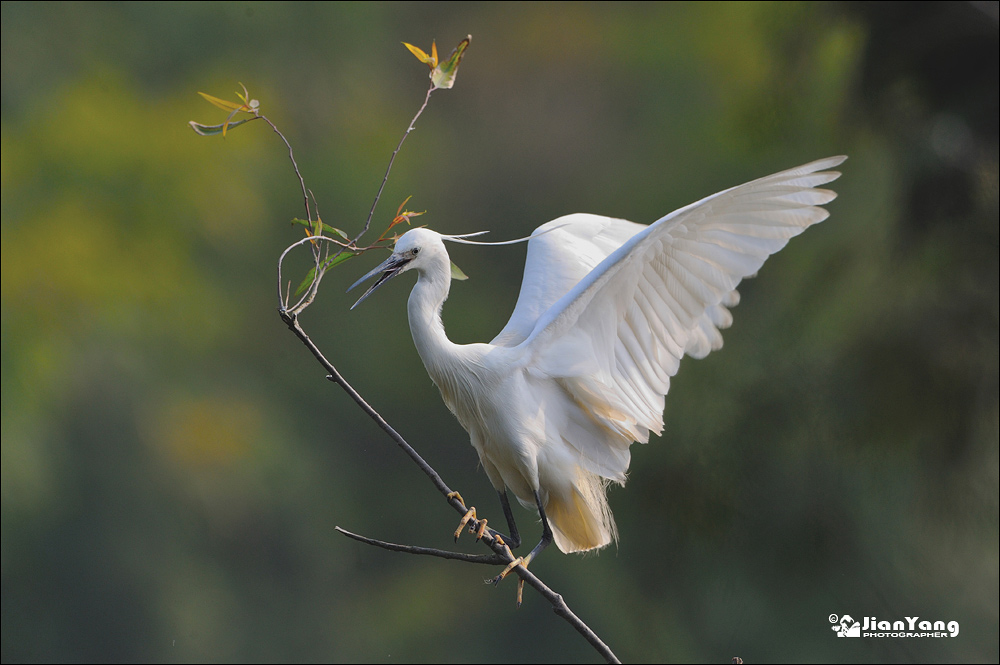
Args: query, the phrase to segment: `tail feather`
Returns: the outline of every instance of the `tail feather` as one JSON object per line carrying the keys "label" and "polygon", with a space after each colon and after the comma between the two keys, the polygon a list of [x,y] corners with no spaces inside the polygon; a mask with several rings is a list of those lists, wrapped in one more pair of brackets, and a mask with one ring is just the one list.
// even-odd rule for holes
{"label": "tail feather", "polygon": [[563,492],[550,490],[545,508],[549,524],[552,529],[555,543],[560,550],[566,553],[579,552],[602,548],[617,539],[617,530],[607,502],[606,489],[609,481],[578,467],[577,480]]}

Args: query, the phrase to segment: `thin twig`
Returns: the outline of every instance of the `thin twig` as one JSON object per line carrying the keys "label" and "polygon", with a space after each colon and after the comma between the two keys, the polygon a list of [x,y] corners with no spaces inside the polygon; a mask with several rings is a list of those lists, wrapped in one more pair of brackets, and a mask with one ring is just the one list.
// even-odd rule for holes
{"label": "thin twig", "polygon": [[[302,342],[320,363],[328,373],[327,378],[342,387],[365,413],[374,420],[432,481],[437,489],[446,496],[453,493],[437,473],[374,408],[370,406],[358,392],[346,381],[335,367],[329,362],[300,325],[297,315],[287,311],[279,313],[289,328]],[[464,514],[465,510],[460,501],[452,497],[449,502]]]}
{"label": "thin twig", "polygon": [[470,563],[496,565],[504,565],[509,562],[497,555],[476,555],[439,549],[397,544],[370,538],[348,531],[336,525],[337,531],[350,538],[360,542],[392,551],[419,555],[423,555],[452,560],[457,560]]}
{"label": "thin twig", "polygon": [[[279,300],[282,311],[290,312],[293,316],[301,313],[312,304],[318,292],[319,285],[326,270],[323,266],[330,260],[329,250],[323,257],[321,249],[315,241],[323,239],[339,244],[341,248],[334,256],[344,251],[358,250],[363,251],[369,248],[357,248],[357,242],[369,229],[377,206],[392,169],[395,159],[407,137],[415,128],[415,124],[427,106],[431,95],[436,88],[432,83],[429,87],[422,104],[411,121],[392,154],[383,178],[361,232],[351,241],[344,243],[317,235],[310,236],[314,261],[313,279],[305,293],[294,306],[289,306],[288,299],[281,299],[281,268],[284,258],[291,249],[304,243],[300,241],[290,246],[282,253],[278,266],[279,278]],[[280,138],[288,150],[290,161],[299,180],[308,222],[314,222],[309,198],[312,192],[307,188],[296,161],[292,147],[284,135],[269,118],[254,110],[256,117],[264,120]],[[319,220],[318,204],[313,196],[317,216]]]}
{"label": "thin twig", "polygon": [[368,231],[381,195],[387,182],[395,159],[407,137],[414,130],[416,122],[427,106],[431,95],[436,88],[432,82],[429,88],[422,104],[410,123],[391,156],[381,184],[378,190],[367,218],[361,231],[354,239],[355,243]]}
{"label": "thin twig", "polygon": [[[521,579],[534,588],[552,604],[554,612],[569,622],[610,664],[620,662],[607,645],[581,620],[570,609],[561,595],[555,592],[523,566],[518,566],[515,570]],[[510,562],[503,557],[496,555],[474,555],[431,548],[395,544],[359,535],[336,526],[337,531],[350,538],[360,542],[392,551],[418,555],[426,555],[446,559],[463,561],[468,563],[502,565]]]}
{"label": "thin twig", "polygon": [[[578,617],[568,606],[561,594],[555,592],[524,566],[518,566],[511,572],[517,574],[521,580],[533,588],[552,605],[553,611],[567,622],[609,663],[621,663],[614,653],[587,624]],[[487,556],[481,557],[436,549],[399,545],[373,539],[349,532],[339,527],[335,527],[337,531],[357,541],[393,551],[414,554],[434,556],[447,559],[461,560],[472,563],[509,563],[509,558]]]}
{"label": "thin twig", "polygon": [[288,149],[289,157],[296,175],[298,177],[304,201],[307,221],[312,221],[309,199],[309,193],[294,156],[293,149],[289,142],[283,134],[270,119],[260,113],[258,116],[264,120],[280,138]]}
{"label": "thin twig", "polygon": [[[320,253],[317,249],[317,243],[321,242],[332,243],[339,246],[338,255],[344,251],[352,251],[347,244],[334,238],[320,235],[309,235],[293,243],[286,248],[279,257],[278,264],[278,291],[280,307],[280,311],[296,315],[300,313],[310,305],[317,294],[320,282],[325,273],[322,265],[327,259],[321,257]],[[283,297],[281,292],[283,281],[282,270],[284,260],[290,251],[307,243],[312,243],[314,259],[314,274],[313,279],[305,293],[294,306],[289,306],[290,297]]]}

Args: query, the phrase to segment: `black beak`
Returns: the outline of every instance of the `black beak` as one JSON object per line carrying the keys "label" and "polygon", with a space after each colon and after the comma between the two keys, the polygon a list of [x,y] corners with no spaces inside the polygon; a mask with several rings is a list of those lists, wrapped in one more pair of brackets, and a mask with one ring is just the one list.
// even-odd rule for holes
{"label": "black beak", "polygon": [[349,292],[367,280],[382,271],[382,276],[352,305],[351,310],[355,308],[380,286],[400,273],[404,267],[408,264],[411,259],[392,254],[388,259],[355,282],[347,291]]}

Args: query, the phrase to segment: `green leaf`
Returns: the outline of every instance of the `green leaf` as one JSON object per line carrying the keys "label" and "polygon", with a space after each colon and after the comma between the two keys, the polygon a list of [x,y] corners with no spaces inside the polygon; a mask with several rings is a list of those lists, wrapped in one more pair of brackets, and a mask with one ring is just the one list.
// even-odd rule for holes
{"label": "green leaf", "polygon": [[[346,250],[338,254],[331,257],[323,262],[321,266],[324,272],[356,256],[356,254]],[[294,295],[298,296],[307,290],[315,278],[316,268],[312,267],[309,271],[304,279],[297,288]]]}
{"label": "green leaf", "polygon": [[461,42],[452,53],[447,61],[443,62],[435,68],[431,73],[431,79],[436,89],[437,88],[449,89],[453,87],[458,68],[465,51],[471,42],[471,35]]}
{"label": "green leaf", "polygon": [[453,262],[451,262],[451,278],[455,280],[463,281],[468,279],[468,276]]}
{"label": "green leaf", "polygon": [[196,133],[202,136],[212,136],[224,134],[224,129],[230,129],[250,121],[259,119],[255,117],[232,122],[209,126],[198,123],[190,120],[189,124]]}
{"label": "green leaf", "polygon": [[297,288],[294,294],[295,298],[296,297],[302,294],[312,283],[314,279],[315,275],[315,267],[311,268],[306,276]]}
{"label": "green leaf", "polygon": [[[349,240],[348,235],[342,230],[324,223],[323,222],[322,227],[323,233],[327,233],[338,236],[345,240]],[[290,221],[294,224],[300,225],[308,228],[311,232],[315,232],[316,221],[312,222],[298,218],[294,218]]]}
{"label": "green leaf", "polygon": [[326,260],[323,266],[324,270],[328,270],[358,255],[347,250],[344,251]]}

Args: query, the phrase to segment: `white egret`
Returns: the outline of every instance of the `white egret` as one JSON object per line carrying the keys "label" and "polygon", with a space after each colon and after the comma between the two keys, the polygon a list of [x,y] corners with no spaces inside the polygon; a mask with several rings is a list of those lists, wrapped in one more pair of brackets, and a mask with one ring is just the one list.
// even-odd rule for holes
{"label": "white egret", "polygon": [[355,306],[390,278],[413,269],[419,277],[408,299],[409,324],[416,349],[444,401],[469,434],[486,473],[500,497],[514,548],[520,543],[505,490],[509,489],[525,507],[538,509],[543,526],[542,540],[523,561],[524,565],[553,540],[564,553],[604,548],[617,534],[605,492],[609,482],[624,484],[633,441],[648,442],[649,432],[662,432],[664,397],[683,355],[701,358],[723,345],[720,331],[733,322],[728,308],[738,304],[737,284],[756,273],[768,257],[809,226],[825,220],[829,213],[821,207],[835,198],[835,192],[816,188],[840,177],[838,171],[826,171],[847,159],[840,156],[820,160],[720,192],[665,216],[649,226],[588,214],[567,215],[537,228],[530,239],[521,290],[510,322],[491,343],[459,345],[448,340],[439,314],[450,289],[451,265],[443,240],[454,239],[424,228],[412,229],[397,240],[392,256],[350,288],[381,272],[381,276]]}

